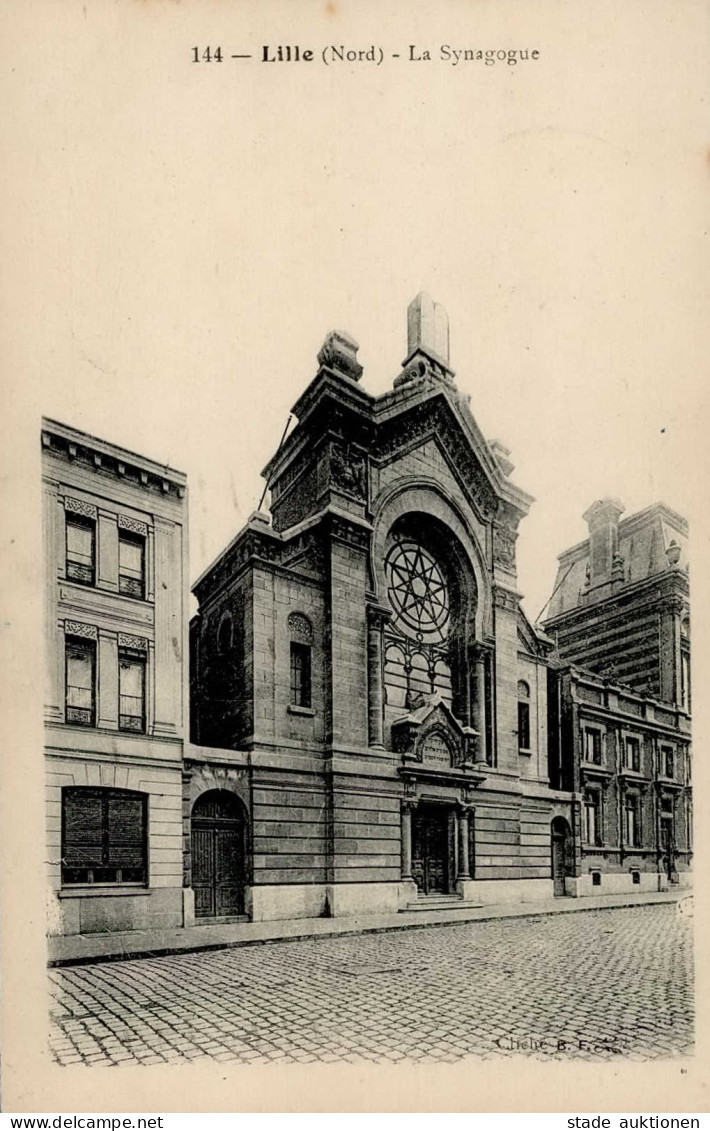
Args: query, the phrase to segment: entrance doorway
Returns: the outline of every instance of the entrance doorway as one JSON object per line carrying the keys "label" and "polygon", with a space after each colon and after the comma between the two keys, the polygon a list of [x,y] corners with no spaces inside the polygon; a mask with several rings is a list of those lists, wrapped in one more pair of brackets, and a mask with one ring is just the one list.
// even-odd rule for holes
{"label": "entrance doorway", "polygon": [[571,830],[567,821],[562,817],[555,817],[551,825],[551,866],[554,896],[565,896],[565,878],[573,875]]}
{"label": "entrance doorway", "polygon": [[244,896],[246,877],[246,818],[242,804],[231,792],[215,789],[200,796],[192,809],[192,886],[195,896],[195,914],[197,918],[215,918],[242,914],[244,910]]}
{"label": "entrance doorway", "polygon": [[421,804],[412,813],[412,876],[420,893],[427,895],[435,893],[445,894],[450,891],[450,871],[449,867],[450,853],[450,827],[449,814],[445,806]]}
{"label": "entrance doorway", "polygon": [[674,823],[672,813],[663,812],[661,816],[660,828],[661,852],[664,871],[669,882],[674,884],[678,880],[675,864]]}

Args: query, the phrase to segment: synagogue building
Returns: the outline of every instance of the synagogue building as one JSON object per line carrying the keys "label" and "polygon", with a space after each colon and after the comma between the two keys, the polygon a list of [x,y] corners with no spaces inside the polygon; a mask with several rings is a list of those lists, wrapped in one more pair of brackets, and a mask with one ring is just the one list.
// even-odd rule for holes
{"label": "synagogue building", "polygon": [[516,558],[518,530],[534,500],[514,482],[508,449],[483,437],[450,366],[448,316],[423,293],[407,309],[407,355],[384,396],[365,390],[357,343],[345,333],[329,333],[318,356],[316,374],[292,409],[297,423],[264,470],[271,512],[257,511],[192,587],[199,607],[189,626],[185,475],[55,422],[43,421],[47,643],[46,748],[50,931],[69,934],[230,922],[446,909],[686,884],[691,861],[690,680],[686,523],[662,504],[620,521],[621,503],[605,499],[588,510],[590,539],[564,553],[544,626],[531,625],[520,605]]}

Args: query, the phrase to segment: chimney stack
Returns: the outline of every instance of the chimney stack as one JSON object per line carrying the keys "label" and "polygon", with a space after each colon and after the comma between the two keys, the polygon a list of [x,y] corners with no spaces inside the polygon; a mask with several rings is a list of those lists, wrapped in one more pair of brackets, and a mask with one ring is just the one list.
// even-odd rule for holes
{"label": "chimney stack", "polygon": [[618,579],[618,574],[620,561],[618,553],[618,528],[619,518],[625,508],[618,498],[607,498],[594,502],[583,515],[589,529],[589,586],[592,590],[597,587]]}

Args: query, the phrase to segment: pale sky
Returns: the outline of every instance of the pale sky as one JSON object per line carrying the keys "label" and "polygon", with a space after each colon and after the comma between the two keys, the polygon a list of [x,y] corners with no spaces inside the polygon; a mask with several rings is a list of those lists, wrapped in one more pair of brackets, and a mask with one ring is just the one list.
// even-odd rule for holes
{"label": "pale sky", "polygon": [[[519,586],[534,619],[552,590],[557,553],[586,535],[581,514],[596,497],[618,495],[630,513],[661,499],[687,515],[704,499],[687,474],[689,452],[704,453],[698,331],[704,323],[699,237],[704,221],[705,112],[687,86],[703,62],[697,20],[672,21],[672,5],[647,6],[648,40],[637,52],[638,12],[605,3],[587,20],[584,5],[559,5],[556,22],[537,23],[537,4],[515,7],[454,4],[426,22],[406,5],[343,7],[337,42],[384,42],[394,49],[410,42],[537,46],[540,60],[512,68],[390,62],[380,68],[191,63],[189,47],[206,35],[199,4],[168,5],[126,31],[121,5],[65,5],[61,40],[33,19],[35,79],[21,91],[33,124],[11,156],[11,174],[21,191],[9,214],[10,262],[17,275],[9,312],[16,347],[10,349],[12,400],[188,472],[193,581],[246,520],[261,495],[260,471],[276,447],[290,407],[315,373],[317,352],[328,330],[345,329],[360,341],[364,387],[375,394],[388,389],[406,352],[406,304],[422,288],[449,310],[452,366],[482,431],[511,448],[515,481],[537,499],[519,534]],[[221,7],[214,34],[234,51],[276,41],[273,4],[245,22],[246,6]],[[335,35],[318,4],[304,4],[286,42],[321,44]]]}

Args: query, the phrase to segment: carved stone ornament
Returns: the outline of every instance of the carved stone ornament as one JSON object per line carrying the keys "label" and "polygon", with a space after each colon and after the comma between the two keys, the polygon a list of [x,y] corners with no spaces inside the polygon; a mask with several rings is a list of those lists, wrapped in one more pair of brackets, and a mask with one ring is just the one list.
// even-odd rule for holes
{"label": "carved stone ornament", "polygon": [[429,764],[444,768],[451,767],[455,762],[454,753],[448,737],[440,728],[429,732],[423,736],[418,748],[419,759],[425,764]]}
{"label": "carved stone ornament", "polygon": [[73,499],[69,497],[65,497],[64,502],[65,510],[69,512],[78,514],[96,521],[97,517],[97,510],[96,506],[82,500]]}
{"label": "carved stone ornament", "polygon": [[119,514],[117,520],[119,529],[123,529],[146,538],[148,533],[148,527],[145,523],[125,515]]}
{"label": "carved stone ornament", "polygon": [[327,336],[318,355],[318,364],[327,367],[348,377],[359,382],[363,372],[363,367],[357,360],[358,344],[351,336],[343,332],[331,331]]}
{"label": "carved stone ornament", "polygon": [[148,650],[148,640],[145,638],[125,633],[118,633],[118,646],[120,647],[146,651]]}
{"label": "carved stone ornament", "polygon": [[334,444],[331,449],[331,477],[335,486],[359,498],[364,498],[366,486],[365,459],[342,445]]}
{"label": "carved stone ornament", "polygon": [[64,630],[66,635],[94,640],[98,640],[98,630],[96,626],[70,620],[64,620]]}
{"label": "carved stone ornament", "polygon": [[515,569],[515,550],[517,534],[513,528],[507,524],[493,524],[493,553],[494,561],[508,569]]}
{"label": "carved stone ornament", "polygon": [[311,623],[307,617],[303,614],[298,612],[293,612],[289,614],[288,621],[289,632],[292,639],[302,643],[311,643],[313,639],[313,631]]}

